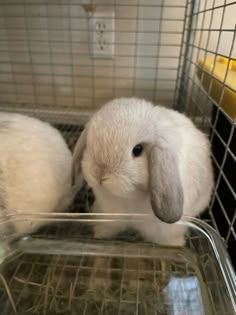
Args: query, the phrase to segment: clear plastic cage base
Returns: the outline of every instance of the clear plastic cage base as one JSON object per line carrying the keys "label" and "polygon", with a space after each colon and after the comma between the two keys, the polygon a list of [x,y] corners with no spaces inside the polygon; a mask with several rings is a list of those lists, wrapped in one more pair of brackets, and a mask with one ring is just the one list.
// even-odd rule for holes
{"label": "clear plastic cage base", "polygon": [[[224,315],[231,315],[236,313],[236,287],[235,276],[227,253],[221,240],[214,230],[205,223],[195,219],[186,218],[177,224],[188,226],[188,232],[186,236],[186,245],[182,247],[161,247],[154,244],[142,242],[137,234],[121,235],[117,240],[95,240],[93,234],[93,224],[113,225],[118,220],[146,220],[145,216],[74,214],[39,214],[37,215],[18,215],[5,217],[0,220],[1,241],[0,246],[0,315],[25,315],[29,314],[46,315],[62,314],[67,315],[93,315],[97,314],[112,315],[166,315],[209,315],[213,314]],[[17,226],[23,226],[24,231],[32,231],[28,235],[14,232]],[[42,228],[36,230],[40,224]]]}

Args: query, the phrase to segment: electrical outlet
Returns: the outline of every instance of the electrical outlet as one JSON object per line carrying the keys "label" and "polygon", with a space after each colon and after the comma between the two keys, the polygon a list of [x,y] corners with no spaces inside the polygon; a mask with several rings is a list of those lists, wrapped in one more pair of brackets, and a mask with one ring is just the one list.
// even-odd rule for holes
{"label": "electrical outlet", "polygon": [[90,19],[90,29],[91,53],[94,58],[101,58],[108,59],[113,58],[114,54],[115,27],[114,19],[115,15],[113,11],[95,11],[93,15]]}

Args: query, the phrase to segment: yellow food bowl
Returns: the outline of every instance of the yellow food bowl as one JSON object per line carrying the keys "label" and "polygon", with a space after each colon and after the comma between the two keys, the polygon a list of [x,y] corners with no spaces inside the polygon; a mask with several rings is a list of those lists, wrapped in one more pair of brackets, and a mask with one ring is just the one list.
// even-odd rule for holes
{"label": "yellow food bowl", "polygon": [[202,85],[205,90],[222,109],[234,120],[236,116],[236,61],[221,57],[216,58],[214,57],[207,57],[207,58],[199,60],[199,65],[197,73]]}

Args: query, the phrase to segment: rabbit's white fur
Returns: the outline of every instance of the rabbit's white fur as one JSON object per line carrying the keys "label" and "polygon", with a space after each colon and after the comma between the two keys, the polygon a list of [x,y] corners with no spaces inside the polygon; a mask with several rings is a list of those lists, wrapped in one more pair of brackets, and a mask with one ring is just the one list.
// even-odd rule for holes
{"label": "rabbit's white fur", "polygon": [[[72,196],[71,191],[71,175],[72,155],[62,137],[58,131],[47,123],[41,121],[37,119],[18,114],[8,113],[0,113],[0,215],[15,213],[59,212],[64,210],[69,204]],[[36,223],[30,227],[27,223],[17,222],[13,225],[15,231],[20,233],[29,232],[40,225]],[[1,233],[4,233],[3,228],[0,227]]]}
{"label": "rabbit's white fur", "polygon": [[[132,222],[112,224],[110,228],[104,225],[95,226],[96,237],[110,237],[119,232],[130,227],[137,229],[146,240],[165,245],[183,245],[185,229],[179,225],[164,223],[155,217],[150,203],[148,165],[147,155],[148,145],[155,143],[156,139],[168,144],[177,155],[180,177],[182,183],[184,199],[183,215],[196,216],[208,206],[213,188],[213,175],[210,154],[210,145],[206,136],[194,126],[192,122],[184,115],[172,110],[159,106],[154,106],[149,102],[134,98],[128,99],[122,98],[111,101],[96,113],[89,122],[86,128],[86,145],[82,160],[82,170],[85,178],[94,191],[96,199],[93,209],[94,212],[109,213],[150,214],[150,220],[143,223]],[[132,157],[132,150],[135,145],[140,143],[147,144],[143,154],[137,158]]]}

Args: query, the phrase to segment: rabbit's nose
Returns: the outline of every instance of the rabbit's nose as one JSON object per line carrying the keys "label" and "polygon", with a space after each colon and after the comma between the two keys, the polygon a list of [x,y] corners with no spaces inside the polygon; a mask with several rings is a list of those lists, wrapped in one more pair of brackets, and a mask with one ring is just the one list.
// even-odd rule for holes
{"label": "rabbit's nose", "polygon": [[98,177],[99,181],[101,184],[108,179],[107,174],[107,167],[105,166],[100,166],[99,168]]}
{"label": "rabbit's nose", "polygon": [[100,184],[102,184],[109,179],[107,176],[103,176],[105,177],[100,178]]}

